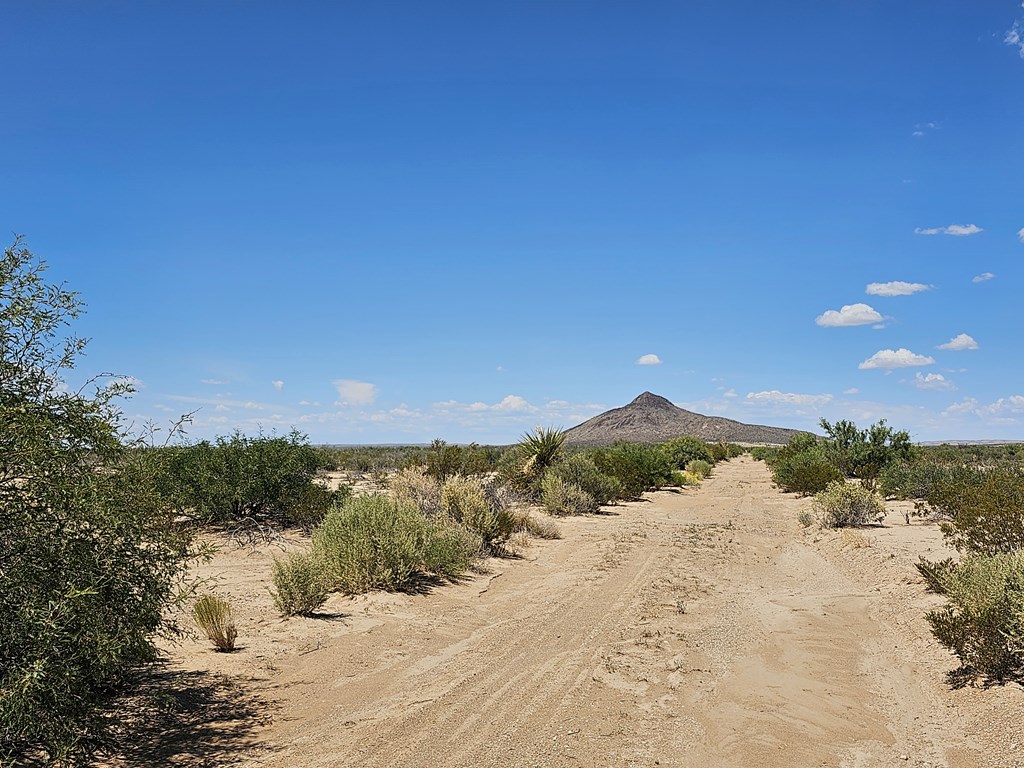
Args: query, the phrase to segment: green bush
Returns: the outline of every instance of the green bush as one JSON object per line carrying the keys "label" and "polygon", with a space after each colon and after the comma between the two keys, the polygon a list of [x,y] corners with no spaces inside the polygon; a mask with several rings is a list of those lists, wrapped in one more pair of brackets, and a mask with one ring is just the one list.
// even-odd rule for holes
{"label": "green bush", "polygon": [[390,478],[389,485],[392,495],[398,502],[415,506],[428,518],[432,519],[441,517],[446,513],[441,500],[441,484],[435,477],[427,473],[425,466],[410,466],[399,471]]}
{"label": "green bush", "polygon": [[856,483],[851,483],[844,480],[838,480],[831,483],[822,491],[816,494],[814,500],[822,525],[829,528],[859,526],[881,522],[886,513],[885,507],[878,495]]}
{"label": "green bush", "polygon": [[705,461],[701,460],[691,460],[685,467],[686,472],[693,474],[702,479],[711,475],[712,471],[712,465]]}
{"label": "green bush", "polygon": [[691,436],[684,436],[662,443],[662,448],[668,455],[675,468],[682,469],[692,460],[702,460],[712,464],[716,461],[710,446],[698,438]]}
{"label": "green bush", "polygon": [[329,587],[333,590],[353,594],[379,589],[395,591],[410,588],[424,574],[450,579],[461,576],[479,553],[481,542],[459,527],[428,519],[413,505],[377,494],[352,498],[343,505],[329,510],[322,524],[313,534],[313,556],[323,563]]}
{"label": "green bush", "polygon": [[949,602],[944,609],[928,612],[927,618],[937,639],[957,655],[966,669],[991,678],[1000,679],[1020,673],[1024,660],[1024,551],[991,555],[971,555],[942,575],[941,587]]}
{"label": "green bush", "polygon": [[819,423],[829,438],[821,443],[827,459],[847,477],[857,477],[872,487],[881,470],[894,461],[910,459],[912,453],[912,446],[907,431],[895,431],[886,425],[884,419],[864,430],[858,429],[853,422],[842,420],[832,424],[822,418]]}
{"label": "green bush", "polygon": [[329,456],[309,444],[305,435],[293,429],[286,437],[258,435],[250,438],[237,431],[230,436],[185,446],[163,448],[158,451],[162,470],[157,476],[166,497],[173,500],[178,511],[192,516],[205,523],[231,523],[247,519],[285,525],[301,524],[310,527],[321,519],[331,504],[341,500],[335,493],[315,482],[318,473],[330,464]]}
{"label": "green bush", "polygon": [[639,443],[617,443],[609,447],[595,450],[592,454],[593,461],[602,473],[614,478],[620,483],[622,496],[626,500],[639,499],[645,491],[658,489],[673,482],[673,473],[676,468],[669,453],[658,445]]}
{"label": "green bush", "polygon": [[554,428],[537,427],[534,432],[525,434],[518,443],[508,449],[499,461],[498,473],[503,483],[517,489],[535,499],[539,498],[541,481],[546,469],[554,464],[561,457],[566,436],[564,431]]}
{"label": "green bush", "polygon": [[206,594],[198,599],[193,608],[193,617],[196,623],[204,632],[217,650],[223,652],[230,652],[234,650],[237,633],[229,602],[211,594]]}
{"label": "green bush", "polygon": [[621,484],[617,479],[602,473],[590,456],[582,453],[577,453],[557,462],[549,468],[548,472],[552,473],[567,483],[573,484],[583,490],[595,500],[599,506],[608,504],[619,498],[621,491]]}
{"label": "green bush", "polygon": [[774,460],[780,449],[774,446],[755,446],[750,449],[750,454],[754,460],[770,463]]}
{"label": "green bush", "polygon": [[274,588],[270,591],[276,606],[283,616],[311,615],[326,602],[328,594],[328,585],[323,563],[306,553],[296,552],[288,555],[283,561],[275,558],[272,575]]}
{"label": "green bush", "polygon": [[1001,465],[989,468],[954,467],[930,489],[927,498],[927,508],[949,519],[940,526],[949,544],[961,551],[990,554],[1013,551],[1024,548],[1024,467],[1017,465]]}
{"label": "green bush", "polygon": [[152,453],[122,430],[118,399],[132,390],[126,381],[69,390],[62,385],[86,343],[67,334],[66,328],[83,310],[77,295],[45,280],[45,267],[18,240],[0,256],[0,543],[0,764],[82,764],[103,742],[112,721],[104,712],[135,668],[155,658],[154,632],[168,628],[166,608],[180,597],[177,588],[192,550],[189,538],[174,525],[153,482]]}
{"label": "green bush", "polygon": [[517,520],[506,501],[496,489],[487,487],[480,479],[455,475],[447,478],[441,488],[441,504],[449,519],[461,525],[480,538],[484,548],[493,553],[500,552],[516,530]]}
{"label": "green bush", "polygon": [[879,490],[886,498],[927,500],[939,486],[954,482],[969,481],[978,474],[977,470],[962,464],[953,464],[936,461],[930,457],[920,456],[909,459],[900,459],[892,462],[883,468],[877,478]]}
{"label": "green bush", "polygon": [[496,449],[481,447],[475,443],[464,446],[449,444],[443,440],[435,439],[426,453],[426,473],[441,482],[454,475],[473,476],[485,475],[495,469],[497,456]]}
{"label": "green bush", "polygon": [[791,451],[781,449],[770,464],[774,482],[783,490],[806,496],[815,494],[822,491],[831,483],[843,479],[843,475],[825,456],[821,449],[815,446],[803,450]]}
{"label": "green bush", "polygon": [[578,486],[563,479],[549,470],[541,479],[541,502],[547,512],[557,516],[590,514],[600,511],[600,504],[589,494]]}
{"label": "green bush", "polygon": [[945,581],[949,578],[951,571],[957,567],[956,563],[951,557],[936,561],[930,561],[921,556],[915,567],[924,580],[928,591],[938,594],[945,594]]}

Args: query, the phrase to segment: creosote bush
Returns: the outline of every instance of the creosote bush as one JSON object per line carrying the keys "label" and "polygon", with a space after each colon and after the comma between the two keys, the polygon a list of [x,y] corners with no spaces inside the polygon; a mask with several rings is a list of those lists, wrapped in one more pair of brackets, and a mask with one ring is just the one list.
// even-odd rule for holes
{"label": "creosote bush", "polygon": [[959,657],[966,670],[995,679],[1001,679],[1020,673],[1024,659],[1024,551],[989,555],[970,555],[959,564],[940,573],[940,590],[949,601],[945,608],[929,612],[927,618],[937,639]]}
{"label": "creosote bush", "polygon": [[706,461],[697,459],[699,460],[692,460],[687,463],[685,468],[686,472],[695,475],[701,479],[708,477],[712,472],[712,465]]}
{"label": "creosote bush", "polygon": [[550,467],[547,472],[555,475],[565,482],[575,485],[594,499],[598,506],[609,504],[619,497],[621,490],[621,483],[615,478],[601,472],[591,457],[582,453],[576,453],[557,462]]}
{"label": "creosote bush", "polygon": [[565,480],[551,472],[546,472],[543,477],[541,483],[541,501],[546,511],[553,515],[561,516],[591,514],[599,511],[600,507],[596,499],[578,486]]}
{"label": "creosote bush", "polygon": [[840,480],[831,483],[822,491],[815,495],[814,502],[819,514],[822,525],[829,528],[840,528],[865,525],[880,522],[885,517],[885,508],[881,499],[873,492],[857,483]]}
{"label": "creosote bush", "polygon": [[219,652],[232,652],[235,648],[235,641],[237,637],[237,630],[234,622],[230,605],[227,601],[212,594],[206,594],[198,599],[193,608],[193,617],[196,623]]}
{"label": "creosote bush", "polygon": [[618,480],[621,487],[621,497],[626,500],[639,499],[644,492],[670,485],[674,482],[674,472],[676,468],[668,451],[660,445],[637,443],[616,443],[611,446],[594,450],[591,455],[594,462],[602,473]]}
{"label": "creosote bush", "polygon": [[327,580],[324,564],[306,552],[295,552],[289,554],[283,561],[275,558],[272,575],[274,587],[271,592],[276,606],[283,616],[310,616],[325,603],[328,595]]}
{"label": "creosote bush", "polygon": [[462,527],[445,521],[428,520],[416,506],[380,494],[352,498],[343,505],[329,510],[322,524],[313,534],[313,556],[323,564],[328,588],[351,595],[377,589],[395,591],[410,588],[424,575],[445,579],[456,579],[468,569],[481,550],[482,540]]}
{"label": "creosote bush", "polygon": [[826,456],[824,450],[814,436],[808,433],[800,433],[792,438],[787,445],[779,449],[771,459],[769,464],[775,483],[784,490],[806,496],[815,494],[823,490],[831,483],[842,479],[844,475]]}
{"label": "creosote bush", "polygon": [[441,505],[449,520],[462,526],[480,539],[484,548],[491,552],[500,552],[515,531],[517,521],[504,494],[493,486],[487,486],[480,479],[454,475],[445,480],[440,491]]}

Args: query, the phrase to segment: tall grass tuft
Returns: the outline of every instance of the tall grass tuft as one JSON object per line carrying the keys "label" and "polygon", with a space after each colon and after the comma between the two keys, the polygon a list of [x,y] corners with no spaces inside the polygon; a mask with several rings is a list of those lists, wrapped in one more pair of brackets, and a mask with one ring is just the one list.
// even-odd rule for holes
{"label": "tall grass tuft", "polygon": [[234,650],[237,633],[230,606],[228,602],[211,594],[206,594],[198,599],[193,609],[193,617],[197,625],[202,629],[218,651],[223,652],[230,652]]}

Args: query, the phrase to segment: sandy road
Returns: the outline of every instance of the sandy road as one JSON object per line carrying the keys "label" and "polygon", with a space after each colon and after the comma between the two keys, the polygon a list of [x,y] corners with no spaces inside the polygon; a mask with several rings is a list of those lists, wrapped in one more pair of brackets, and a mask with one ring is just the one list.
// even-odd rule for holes
{"label": "sandy road", "polygon": [[280,658],[264,688],[278,702],[272,723],[260,733],[246,763],[255,766],[811,766],[1016,766],[1018,730],[983,726],[1021,700],[1014,692],[997,692],[978,705],[980,692],[954,693],[941,678],[950,660],[927,636],[920,608],[928,599],[913,578],[909,559],[879,540],[802,532],[795,514],[806,503],[772,490],[765,467],[746,458],[720,466],[699,490],[654,493],[648,501],[615,507],[612,515],[566,520],[560,541],[539,542],[519,561],[497,561],[492,572],[427,595],[337,600],[340,626],[313,649]]}

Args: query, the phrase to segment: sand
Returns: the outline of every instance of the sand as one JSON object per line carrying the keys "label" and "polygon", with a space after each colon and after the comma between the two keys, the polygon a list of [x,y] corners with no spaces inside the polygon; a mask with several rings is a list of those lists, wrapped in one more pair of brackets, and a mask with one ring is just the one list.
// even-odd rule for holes
{"label": "sand", "polygon": [[[801,528],[796,515],[811,502],[774,490],[764,465],[745,457],[719,466],[700,488],[648,494],[643,501],[609,508],[611,514],[561,520],[562,540],[534,541],[517,558],[487,560],[486,572],[424,594],[333,596],[319,618],[279,619],[267,591],[274,546],[247,552],[225,548],[200,570],[235,607],[240,649],[232,654],[218,654],[197,638],[169,647],[170,670],[183,673],[203,693],[184,697],[172,714],[150,722],[121,764],[287,766],[466,766],[941,766],[1001,768],[1024,765],[1024,690],[1018,685],[952,687],[946,674],[958,664],[932,637],[923,614],[942,600],[926,592],[912,565],[920,555],[939,558],[945,551],[935,524],[916,520],[908,525],[897,503],[881,527],[842,532]],[[304,546],[296,534],[286,546]]]}

